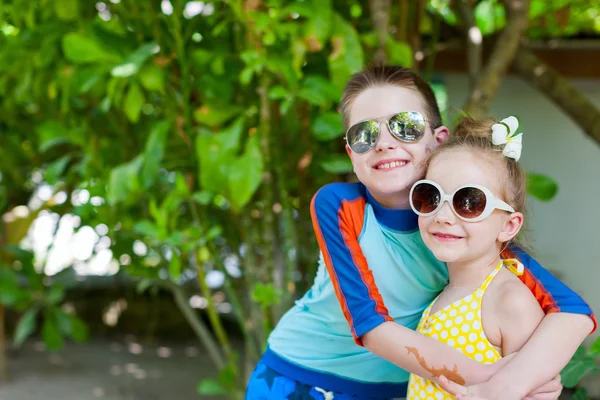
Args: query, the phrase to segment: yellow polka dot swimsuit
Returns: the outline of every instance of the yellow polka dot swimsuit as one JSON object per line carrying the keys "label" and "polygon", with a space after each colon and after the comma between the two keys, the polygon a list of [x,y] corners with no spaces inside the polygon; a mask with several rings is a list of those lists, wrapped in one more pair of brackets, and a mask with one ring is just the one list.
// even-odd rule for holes
{"label": "yellow polka dot swimsuit", "polygon": [[[504,264],[502,260],[494,270],[477,290],[463,298],[452,303],[430,316],[430,312],[438,297],[433,301],[424,312],[416,330],[426,336],[431,337],[454,348],[471,358],[481,363],[490,364],[500,359],[501,355],[489,341],[483,330],[481,313],[483,296],[487,288]],[[430,400],[455,399],[455,397],[449,394],[434,383],[411,373],[408,387],[407,400],[423,399]]]}

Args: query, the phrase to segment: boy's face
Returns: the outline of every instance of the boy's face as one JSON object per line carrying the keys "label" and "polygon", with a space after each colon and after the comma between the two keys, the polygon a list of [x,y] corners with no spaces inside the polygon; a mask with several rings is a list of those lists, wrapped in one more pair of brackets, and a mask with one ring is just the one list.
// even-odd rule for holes
{"label": "boy's face", "polygon": [[[364,184],[372,195],[381,205],[391,208],[409,208],[408,196],[411,186],[424,175],[423,164],[430,152],[441,143],[448,138],[449,134],[447,127],[440,127],[433,132],[427,122],[425,136],[417,143],[404,143],[392,136],[385,122],[380,123],[381,133],[374,148],[363,154],[354,153],[346,146],[347,151],[351,159],[355,173],[360,181]],[[358,122],[390,115],[403,111],[417,111],[426,116],[428,116],[419,96],[412,90],[396,86],[386,85],[367,89],[357,96],[350,108],[349,119],[351,126]],[[396,166],[381,168],[384,164],[390,164],[394,162]]]}

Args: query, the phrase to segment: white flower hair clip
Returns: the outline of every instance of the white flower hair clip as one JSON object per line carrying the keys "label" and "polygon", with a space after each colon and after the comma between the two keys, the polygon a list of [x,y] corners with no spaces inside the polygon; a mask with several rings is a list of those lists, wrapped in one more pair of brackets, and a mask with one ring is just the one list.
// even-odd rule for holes
{"label": "white flower hair clip", "polygon": [[515,116],[510,116],[497,123],[492,126],[492,141],[494,145],[500,145],[505,144],[503,151],[503,155],[507,157],[512,158],[518,161],[521,155],[522,149],[522,137],[523,133],[516,133],[520,124]]}

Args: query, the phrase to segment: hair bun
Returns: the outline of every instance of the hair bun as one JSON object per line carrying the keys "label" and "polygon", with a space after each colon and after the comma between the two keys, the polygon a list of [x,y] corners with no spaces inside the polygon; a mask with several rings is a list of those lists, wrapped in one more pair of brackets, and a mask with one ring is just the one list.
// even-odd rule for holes
{"label": "hair bun", "polygon": [[492,119],[487,119],[477,120],[470,117],[463,117],[457,124],[452,132],[454,137],[458,139],[463,138],[469,137],[488,138],[491,140],[492,132],[492,126],[498,122]]}

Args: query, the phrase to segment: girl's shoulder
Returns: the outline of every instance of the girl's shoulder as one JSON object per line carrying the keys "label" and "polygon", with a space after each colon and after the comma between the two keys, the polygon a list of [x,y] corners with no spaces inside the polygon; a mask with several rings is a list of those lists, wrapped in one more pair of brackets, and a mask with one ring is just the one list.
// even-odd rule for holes
{"label": "girl's shoulder", "polygon": [[485,293],[482,304],[482,317],[485,331],[493,344],[503,349],[503,356],[517,350],[527,341],[544,316],[544,313],[530,289],[513,273],[506,268],[502,268]]}

